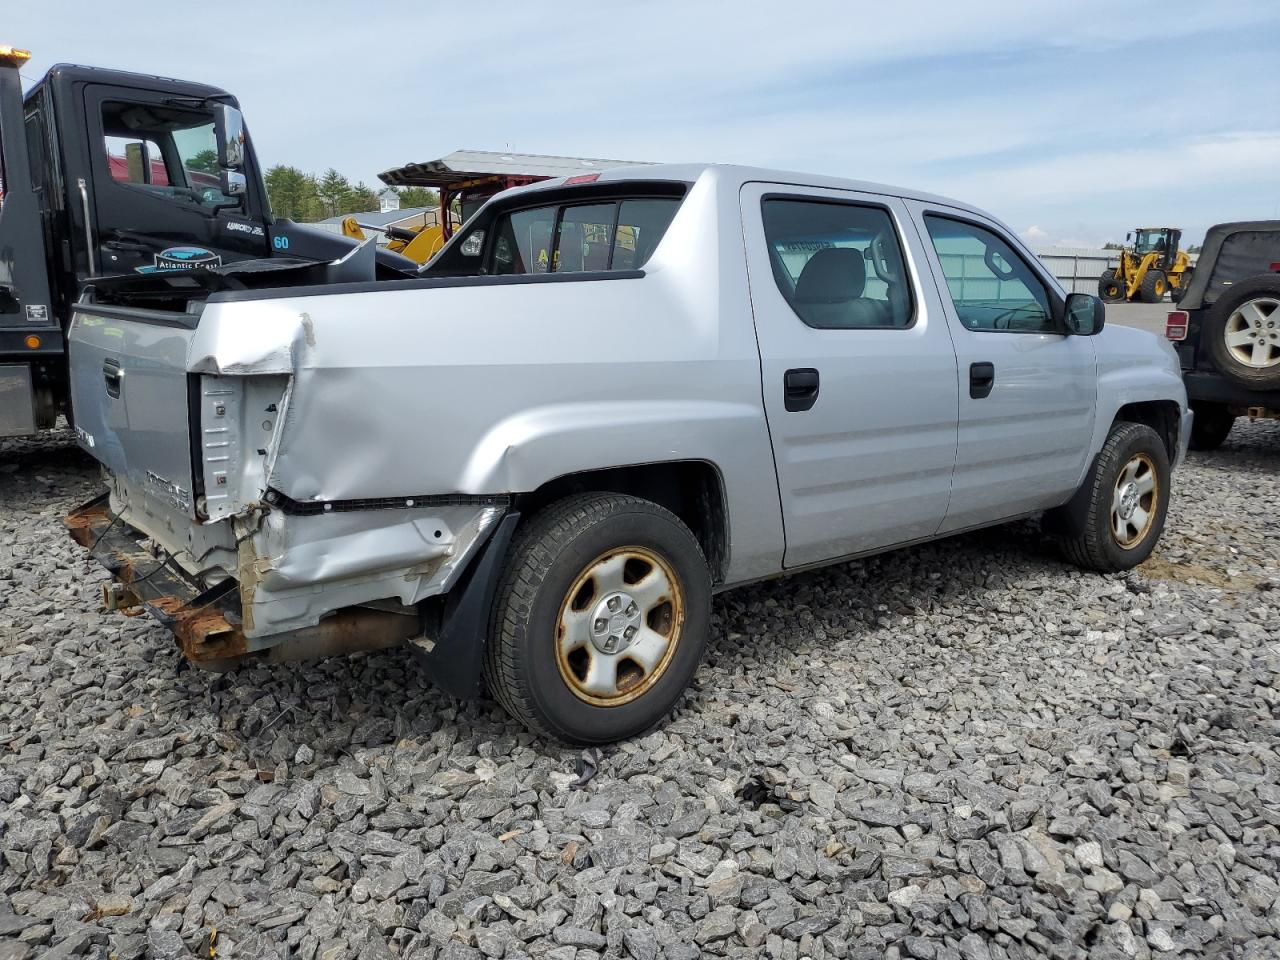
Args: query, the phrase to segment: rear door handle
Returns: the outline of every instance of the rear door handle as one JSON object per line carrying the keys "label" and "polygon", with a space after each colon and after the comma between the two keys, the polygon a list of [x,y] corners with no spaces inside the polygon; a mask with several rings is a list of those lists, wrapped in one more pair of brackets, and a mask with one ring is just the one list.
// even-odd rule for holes
{"label": "rear door handle", "polygon": [[117,360],[109,358],[103,361],[102,371],[107,394],[113,398],[119,398],[121,394],[123,373]]}
{"label": "rear door handle", "polygon": [[789,412],[806,411],[813,407],[819,394],[819,370],[812,368],[796,368],[785,371],[784,380],[784,409]]}
{"label": "rear door handle", "polygon": [[970,398],[979,399],[986,398],[992,391],[995,380],[995,373],[994,364],[990,362],[973,362],[970,367]]}

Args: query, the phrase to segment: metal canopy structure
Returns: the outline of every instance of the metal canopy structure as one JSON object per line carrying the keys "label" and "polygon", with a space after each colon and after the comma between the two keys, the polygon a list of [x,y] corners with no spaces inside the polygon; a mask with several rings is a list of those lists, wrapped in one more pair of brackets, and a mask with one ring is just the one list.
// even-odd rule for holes
{"label": "metal canopy structure", "polygon": [[388,185],[441,188],[458,187],[478,178],[492,177],[531,178],[538,180],[571,176],[625,166],[647,165],[647,162],[621,160],[521,154],[474,150],[458,150],[440,159],[408,164],[379,173],[379,179]]}

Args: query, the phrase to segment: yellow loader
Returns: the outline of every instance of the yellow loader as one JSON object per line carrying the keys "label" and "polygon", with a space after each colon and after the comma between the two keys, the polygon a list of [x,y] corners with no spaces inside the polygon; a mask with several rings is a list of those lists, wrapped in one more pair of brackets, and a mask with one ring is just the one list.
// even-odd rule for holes
{"label": "yellow loader", "polygon": [[1174,291],[1175,300],[1189,278],[1190,256],[1178,247],[1181,236],[1181,229],[1168,227],[1138,228],[1125,238],[1133,244],[1121,250],[1119,264],[1104,271],[1099,280],[1099,296],[1106,302],[1123,302],[1137,299],[1147,303],[1162,302],[1167,292]]}

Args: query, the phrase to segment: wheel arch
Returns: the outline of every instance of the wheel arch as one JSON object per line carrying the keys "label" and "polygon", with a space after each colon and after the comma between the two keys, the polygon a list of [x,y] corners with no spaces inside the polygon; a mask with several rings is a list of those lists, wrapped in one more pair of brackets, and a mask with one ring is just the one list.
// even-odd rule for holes
{"label": "wheel arch", "polygon": [[611,492],[631,495],[657,503],[674,513],[693,532],[707,561],[713,583],[723,583],[728,569],[730,548],[728,505],[723,476],[718,466],[708,460],[688,459],[645,463],[572,472],[555,477],[533,490],[516,496],[515,504],[524,516],[531,516],[548,504],[567,496],[585,492]]}
{"label": "wheel arch", "polygon": [[1131,402],[1121,406],[1115,415],[1107,432],[1109,434],[1116,424],[1123,422],[1139,423],[1152,428],[1162,440],[1171,464],[1176,461],[1179,447],[1179,433],[1181,425],[1182,413],[1177,401],[1170,399],[1159,399]]}

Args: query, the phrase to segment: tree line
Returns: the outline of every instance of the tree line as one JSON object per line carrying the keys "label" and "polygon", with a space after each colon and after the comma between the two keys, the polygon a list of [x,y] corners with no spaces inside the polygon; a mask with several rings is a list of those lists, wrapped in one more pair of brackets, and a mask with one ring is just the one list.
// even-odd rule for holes
{"label": "tree line", "polygon": [[[264,181],[273,215],[301,222],[314,222],[328,217],[375,211],[379,209],[378,192],[361,181],[353,184],[334,168],[329,168],[319,177],[289,165],[277,164],[266,171]],[[436,191],[421,187],[394,188],[399,195],[402,208],[434,206],[437,202]]]}

